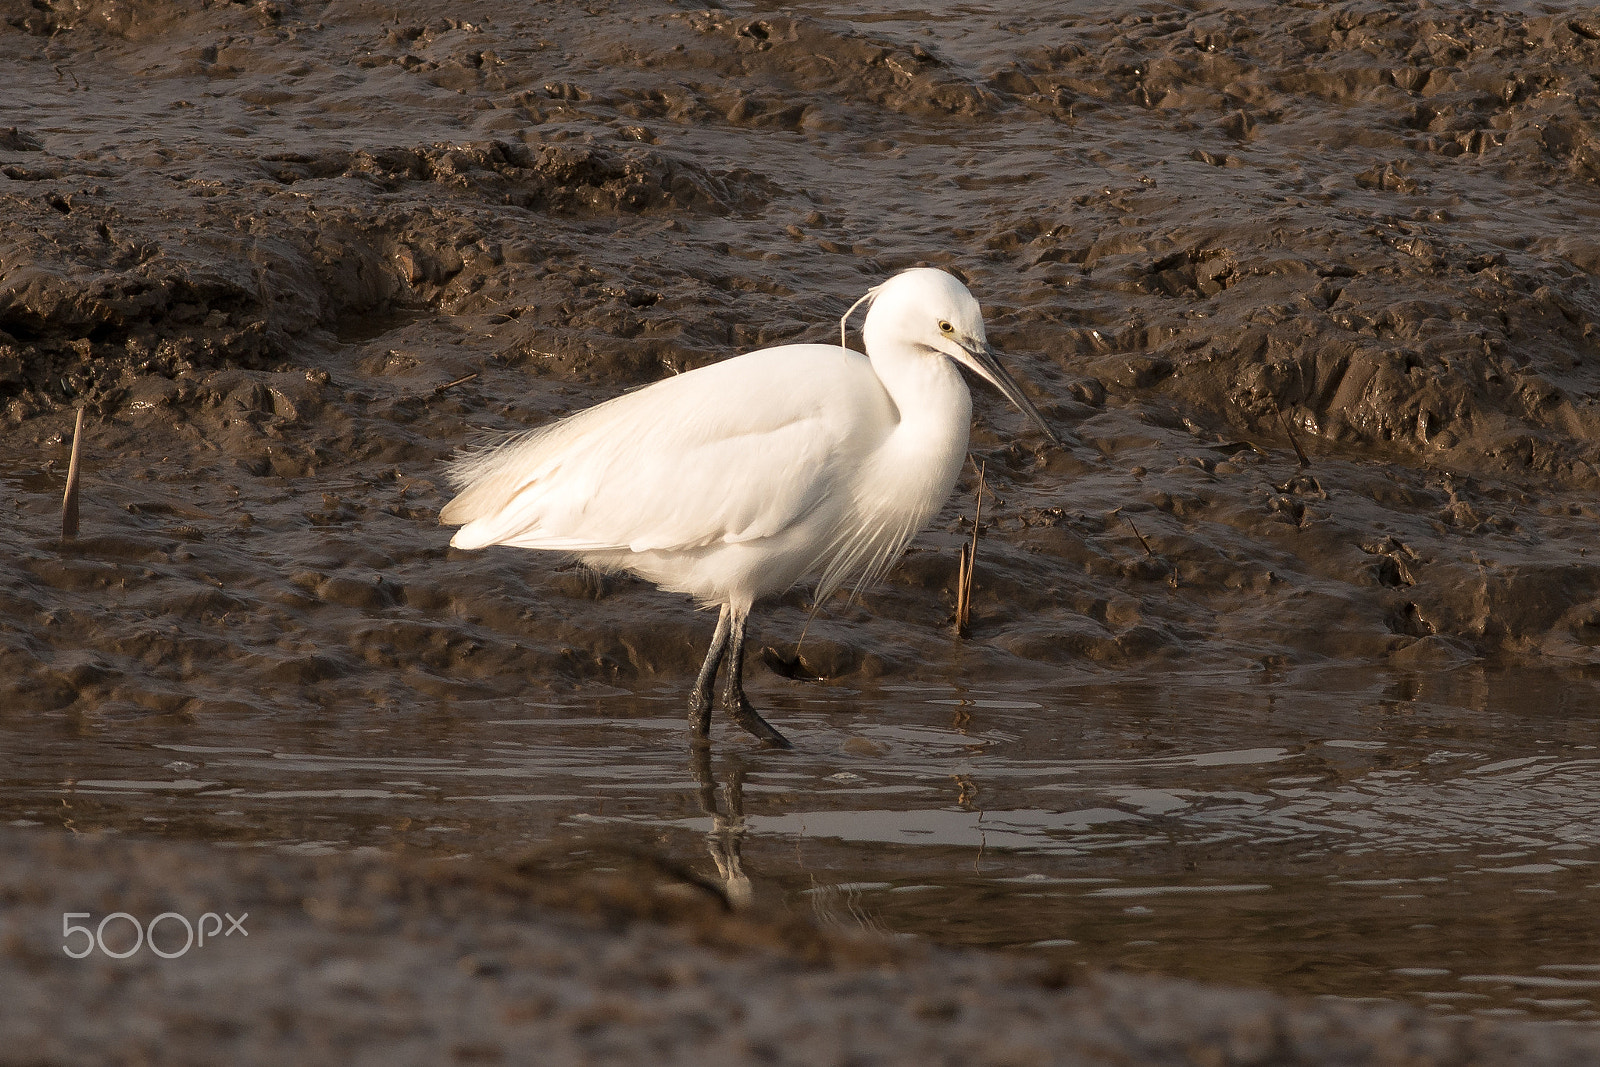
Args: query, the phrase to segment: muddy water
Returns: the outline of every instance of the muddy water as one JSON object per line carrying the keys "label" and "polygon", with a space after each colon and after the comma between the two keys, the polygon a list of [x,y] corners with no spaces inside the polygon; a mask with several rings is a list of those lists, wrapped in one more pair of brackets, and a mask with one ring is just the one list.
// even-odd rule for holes
{"label": "muddy water", "polygon": [[[0,110],[0,669],[6,813],[30,825],[190,836],[240,846],[476,852],[552,847],[577,867],[645,849],[842,922],[1213,980],[1586,1020],[1595,1012],[1594,666],[1600,642],[1600,567],[1594,559],[1600,392],[1599,98],[1600,26],[1580,7],[1071,3],[869,15],[832,6],[502,5],[0,3],[0,64],[20,72]],[[641,585],[507,552],[452,553],[437,525],[440,461],[457,447],[761,343],[833,337],[833,322],[867,285],[918,261],[959,269],[983,302],[996,340],[1069,443],[1046,450],[995,397],[980,393],[972,455],[988,472],[971,639],[949,633],[958,544],[968,537],[976,471],[884,585],[824,606],[798,653],[808,684],[756,673],[755,689],[800,751],[768,755],[722,733],[710,768],[695,767],[682,740],[681,705],[711,623]],[[75,406],[87,407],[82,537],[60,545],[57,505]],[[802,589],[760,615],[761,641],[791,655],[811,607]]]}
{"label": "muddy water", "polygon": [[1339,670],[1289,677],[1091,678],[999,685],[981,680],[822,687],[763,686],[762,697],[797,740],[796,753],[755,751],[730,735],[703,766],[681,744],[678,691],[630,692],[613,687],[551,700],[468,703],[340,730],[264,716],[213,724],[133,727],[91,742],[39,725],[10,731],[19,772],[5,794],[4,814],[17,824],[165,834],[314,854],[368,848],[435,855],[541,853],[558,867],[603,871],[625,856],[653,856],[744,895],[815,914],[822,922],[1047,956],[1073,965],[1108,966],[1300,993],[1407,999],[1444,1012],[1600,1020],[1600,943],[1592,919],[1600,888],[1594,864],[1600,825],[1600,751],[1589,725],[1594,691],[1532,674],[1465,669],[1436,678]]}

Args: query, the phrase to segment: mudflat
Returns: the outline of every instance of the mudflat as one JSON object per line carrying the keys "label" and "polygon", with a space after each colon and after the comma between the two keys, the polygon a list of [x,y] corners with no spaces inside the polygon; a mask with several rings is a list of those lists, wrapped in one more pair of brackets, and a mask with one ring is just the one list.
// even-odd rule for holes
{"label": "mudflat", "polygon": [[[1410,999],[1418,1012],[1595,1021],[1597,835],[1594,668],[1600,643],[1600,567],[1591,559],[1600,472],[1598,21],[1581,6],[1206,3],[857,12],[820,5],[208,3],[0,2],[0,405],[0,719],[13,772],[0,811],[23,827],[10,854],[75,871],[63,827],[319,852],[494,857],[559,840],[571,878],[594,849],[644,851],[728,885],[738,862],[768,903],[949,943],[1011,949],[1077,975],[1109,966],[1296,993]],[[839,314],[889,273],[924,262],[958,272],[983,304],[993,339],[1068,445],[1048,448],[1000,398],[975,388],[974,462],[952,502],[883,584],[814,608],[800,589],[760,617],[775,674],[751,670],[752,692],[801,750],[786,762],[721,731],[716,766],[691,764],[681,708],[711,624],[673,596],[526,553],[453,553],[437,523],[447,456],[668,375],[766,344],[836,339]],[[952,633],[958,547],[969,538],[980,465],[985,486],[970,637]],[[60,497],[77,409],[85,410],[80,536],[60,541]],[[7,934],[13,978],[22,952],[58,953],[55,928]],[[96,852],[135,877],[163,845]]]}

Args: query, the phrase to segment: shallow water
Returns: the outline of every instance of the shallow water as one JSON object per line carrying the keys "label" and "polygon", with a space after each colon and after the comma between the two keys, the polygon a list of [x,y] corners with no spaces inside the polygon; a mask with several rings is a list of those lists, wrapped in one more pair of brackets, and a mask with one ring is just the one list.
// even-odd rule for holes
{"label": "shallow water", "polygon": [[601,689],[517,705],[457,703],[353,730],[281,725],[264,716],[165,730],[143,724],[87,740],[48,722],[17,731],[13,783],[0,801],[10,822],[191,837],[311,853],[371,847],[445,855],[555,848],[575,868],[604,868],[622,853],[651,855],[801,909],[834,923],[1048,956],[1072,965],[1127,968],[1308,994],[1411,999],[1442,1013],[1509,1013],[1581,1021],[1600,1019],[1600,934],[1592,920],[1600,890],[1600,747],[1593,742],[1593,682],[1471,667],[1436,676],[1350,671],[988,685],[799,686],[769,679],[758,696],[798,745],[792,753],[765,752],[726,734],[700,767],[684,741],[677,692]]}

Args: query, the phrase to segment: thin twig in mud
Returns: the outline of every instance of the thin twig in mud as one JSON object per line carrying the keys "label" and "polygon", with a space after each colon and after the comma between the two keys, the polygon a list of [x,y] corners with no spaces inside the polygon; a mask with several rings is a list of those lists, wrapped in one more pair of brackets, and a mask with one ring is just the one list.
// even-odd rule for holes
{"label": "thin twig in mud", "polygon": [[1311,463],[1307,455],[1302,448],[1293,430],[1291,423],[1284,418],[1281,409],[1276,412],[1278,421],[1285,431],[1296,454],[1301,469],[1309,468]]}
{"label": "thin twig in mud", "polygon": [[80,406],[77,412],[72,447],[62,505],[62,541],[69,541],[75,538],[79,531],[79,483],[81,450],[83,434],[84,407]]}
{"label": "thin twig in mud", "polygon": [[958,579],[955,614],[955,625],[958,636],[965,638],[969,636],[970,607],[968,603],[971,575],[971,544],[963,541],[958,554]]}
{"label": "thin twig in mud", "polygon": [[972,586],[973,582],[975,558],[981,520],[981,510],[987,464],[980,466],[972,538],[961,547],[958,563],[958,582],[955,621],[958,636],[965,638],[969,636]]}
{"label": "thin twig in mud", "polygon": [[472,372],[467,375],[450,382],[435,386],[432,391],[434,395],[438,395],[455,386],[463,384],[478,377],[478,372]]}
{"label": "thin twig in mud", "polygon": [[1155,554],[1147,541],[1137,528],[1130,516],[1124,515],[1124,518],[1136,536],[1147,555],[1154,558]]}

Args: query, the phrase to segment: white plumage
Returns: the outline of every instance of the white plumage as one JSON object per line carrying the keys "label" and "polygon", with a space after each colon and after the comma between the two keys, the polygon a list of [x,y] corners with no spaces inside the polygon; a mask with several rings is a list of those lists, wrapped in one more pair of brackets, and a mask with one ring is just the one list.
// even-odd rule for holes
{"label": "white plumage", "polygon": [[460,494],[441,511],[440,522],[461,526],[450,544],[467,550],[499,544],[571,553],[597,569],[627,571],[723,611],[689,707],[696,738],[706,738],[716,672],[725,652],[731,655],[725,686],[727,709],[739,724],[771,745],[788,742],[750,707],[740,684],[745,620],[756,601],[817,573],[819,602],[852,577],[866,583],[881,574],[947,499],[966,457],[971,399],[953,360],[991,381],[1055,440],[1042,418],[993,357],[977,303],[959,281],[943,271],[925,268],[904,272],[870,291],[863,336],[868,356],[833,345],[789,345],[753,352],[657,382],[506,442],[459,457],[449,469]]}

